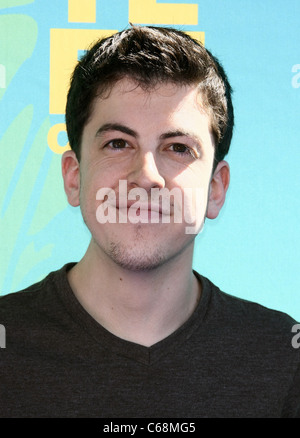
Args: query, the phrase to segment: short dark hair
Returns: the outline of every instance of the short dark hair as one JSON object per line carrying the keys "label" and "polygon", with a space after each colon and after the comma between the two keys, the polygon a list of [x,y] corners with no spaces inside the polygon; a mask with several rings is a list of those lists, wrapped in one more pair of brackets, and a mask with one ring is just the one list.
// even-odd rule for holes
{"label": "short dark hair", "polygon": [[215,165],[225,157],[229,149],[233,131],[234,121],[234,115],[231,95],[232,90],[224,70],[220,63],[202,44],[183,32],[173,28],[146,26],[131,26],[130,28],[98,41],[86,53],[78,63],[73,73],[67,99],[66,112],[66,125],[70,146],[80,161],[80,149],[83,130],[92,113],[94,99],[109,92],[116,83],[123,78],[127,77],[135,81],[144,89],[148,90],[161,83],[174,83],[180,85],[198,85],[203,100],[203,104],[211,119],[211,126],[215,141]]}

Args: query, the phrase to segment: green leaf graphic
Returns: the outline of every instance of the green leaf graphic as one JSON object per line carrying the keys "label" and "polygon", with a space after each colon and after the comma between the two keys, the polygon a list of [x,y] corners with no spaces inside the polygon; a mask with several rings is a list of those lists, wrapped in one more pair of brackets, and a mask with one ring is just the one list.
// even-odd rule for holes
{"label": "green leaf graphic", "polygon": [[32,235],[36,234],[46,227],[50,219],[67,206],[66,196],[63,187],[63,182],[61,172],[61,155],[55,154],[53,153],[47,173],[47,176],[41,192],[39,203],[36,208],[28,233]]}
{"label": "green leaf graphic", "polygon": [[[63,193],[61,180],[59,176],[60,170],[60,157],[53,154],[47,146],[47,137],[50,126],[49,116],[45,119],[38,131],[26,157],[22,157],[22,151],[26,142],[31,125],[32,117],[32,105],[22,111],[9,127],[0,142],[1,158],[4,158],[7,145],[15,143],[15,147],[10,150],[11,158],[2,162],[9,161],[9,165],[5,168],[3,185],[0,193],[1,209],[0,222],[2,250],[0,254],[0,289],[3,294],[16,289],[26,275],[42,261],[48,259],[51,255],[55,242],[48,242],[41,247],[37,239],[38,234],[53,218],[57,214],[66,207],[66,200]],[[3,193],[6,188],[10,188],[7,193]],[[15,169],[20,168],[18,176]]]}
{"label": "green leaf graphic", "polygon": [[9,8],[24,5],[34,3],[35,0],[0,0],[0,9],[7,8]]}
{"label": "green leaf graphic", "polygon": [[[19,160],[32,123],[33,113],[33,106],[31,104],[22,110],[22,111],[13,121],[0,140],[0,151],[1,173],[0,198],[0,218],[3,214],[3,202],[6,195],[6,190],[13,181],[13,176]],[[7,158],[9,152],[9,160]],[[18,135],[15,135],[17,131]]]}
{"label": "green leaf graphic", "polygon": [[[25,15],[20,14],[16,15],[4,15],[0,16],[0,63],[5,74],[4,88],[0,88],[0,101],[13,78],[21,66],[32,54],[37,41],[38,29],[36,21],[32,18]],[[20,43],[26,40],[26,44]]]}

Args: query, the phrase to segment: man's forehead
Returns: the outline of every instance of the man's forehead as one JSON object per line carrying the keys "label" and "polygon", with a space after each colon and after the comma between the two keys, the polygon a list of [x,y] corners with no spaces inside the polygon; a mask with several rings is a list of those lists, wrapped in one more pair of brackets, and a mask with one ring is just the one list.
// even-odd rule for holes
{"label": "man's forehead", "polygon": [[109,84],[107,87],[99,86],[96,98],[105,99],[109,98],[113,94],[118,94],[125,95],[129,93],[133,93],[136,95],[144,96],[149,98],[154,95],[159,95],[163,97],[171,97],[178,93],[180,89],[183,94],[194,91],[201,96],[202,92],[198,84],[193,84],[179,83],[171,81],[158,81],[145,83],[129,76],[125,76]]}
{"label": "man's forehead", "polygon": [[[201,113],[211,117],[211,112],[204,102],[203,93],[197,84],[188,85],[184,84],[179,84],[172,82],[157,83],[146,87],[133,79],[125,77],[105,88],[105,91],[101,88],[97,94],[93,102],[91,114],[101,107],[108,109],[108,104],[111,106],[115,105],[117,111],[123,112],[127,112],[133,109],[129,104],[131,102],[143,109],[149,109],[150,111],[155,101],[169,112],[175,112],[180,110],[183,106],[193,108]],[[123,106],[120,106],[122,101]]]}

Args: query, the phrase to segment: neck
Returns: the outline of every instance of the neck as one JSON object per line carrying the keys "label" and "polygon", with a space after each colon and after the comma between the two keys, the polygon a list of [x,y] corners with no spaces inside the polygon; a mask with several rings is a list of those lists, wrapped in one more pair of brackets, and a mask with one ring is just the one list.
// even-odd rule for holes
{"label": "neck", "polygon": [[192,271],[192,248],[188,247],[180,255],[157,268],[146,271],[134,271],[123,268],[116,264],[103,254],[99,257],[95,257],[95,250],[92,241],[82,260],[69,272],[68,277],[72,290],[81,304],[95,320],[112,333],[120,338],[146,346],[151,346],[168,336],[183,324],[194,311],[200,296],[200,285]]}

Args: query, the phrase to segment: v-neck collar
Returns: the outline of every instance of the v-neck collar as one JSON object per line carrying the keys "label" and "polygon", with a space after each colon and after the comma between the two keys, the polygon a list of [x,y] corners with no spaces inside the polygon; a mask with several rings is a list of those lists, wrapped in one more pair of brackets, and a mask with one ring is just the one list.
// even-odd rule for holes
{"label": "v-neck collar", "polygon": [[84,308],[77,299],[71,288],[67,278],[67,272],[77,263],[68,263],[61,270],[52,273],[52,280],[59,295],[65,306],[67,311],[72,315],[72,317],[100,346],[109,350],[113,353],[146,365],[150,365],[158,360],[188,340],[203,321],[207,310],[211,292],[211,286],[209,281],[194,271],[197,278],[201,283],[202,289],[201,297],[194,312],[184,324],[171,334],[162,340],[153,345],[148,347],[125,340],[116,336],[107,330],[92,317]]}

